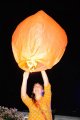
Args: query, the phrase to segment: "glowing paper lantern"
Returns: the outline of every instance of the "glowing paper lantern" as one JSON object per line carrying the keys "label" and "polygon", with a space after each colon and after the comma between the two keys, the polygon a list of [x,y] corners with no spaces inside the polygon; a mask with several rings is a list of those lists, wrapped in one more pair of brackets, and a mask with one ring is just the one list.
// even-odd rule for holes
{"label": "glowing paper lantern", "polygon": [[39,11],[33,15],[30,16],[23,20],[16,28],[12,36],[12,49],[14,57],[17,63],[20,68],[26,71],[33,72],[41,71],[42,70],[51,69],[54,65],[58,63],[63,55],[67,44],[67,36],[65,32],[61,26],[52,18],[45,13],[45,12],[41,10]]}

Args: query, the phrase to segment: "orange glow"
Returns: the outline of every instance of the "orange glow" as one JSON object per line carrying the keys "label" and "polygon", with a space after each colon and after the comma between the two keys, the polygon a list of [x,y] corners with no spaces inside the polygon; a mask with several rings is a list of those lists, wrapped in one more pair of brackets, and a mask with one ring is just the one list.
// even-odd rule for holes
{"label": "orange glow", "polygon": [[30,16],[23,20],[16,28],[12,36],[12,49],[14,57],[19,67],[24,70],[30,72],[35,72],[43,70],[51,69],[53,66],[59,62],[63,55],[67,45],[67,36],[63,28],[52,18],[43,11],[41,10],[39,11],[33,15]]}

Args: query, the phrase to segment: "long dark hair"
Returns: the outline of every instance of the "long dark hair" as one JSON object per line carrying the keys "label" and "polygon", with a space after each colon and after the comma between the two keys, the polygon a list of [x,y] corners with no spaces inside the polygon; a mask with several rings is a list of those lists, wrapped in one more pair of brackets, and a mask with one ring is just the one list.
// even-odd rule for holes
{"label": "long dark hair", "polygon": [[35,94],[33,92],[31,96],[33,102],[36,103]]}

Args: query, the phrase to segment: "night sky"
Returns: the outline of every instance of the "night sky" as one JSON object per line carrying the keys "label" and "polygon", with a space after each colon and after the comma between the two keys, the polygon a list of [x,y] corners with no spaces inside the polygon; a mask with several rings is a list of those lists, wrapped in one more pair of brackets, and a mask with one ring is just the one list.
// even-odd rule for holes
{"label": "night sky", "polygon": [[[62,0],[59,1],[55,0],[25,0],[29,2],[22,1],[24,2],[12,2],[0,3],[0,72],[0,105],[3,106],[10,107],[14,107],[18,109],[19,110],[28,110],[28,109],[22,102],[20,96],[20,92],[23,74],[23,70],[20,69],[15,61],[14,57],[13,56],[11,44],[12,35],[16,27],[22,20],[31,15],[42,9],[43,10],[49,15],[53,18],[63,27],[66,32],[68,38],[68,42],[65,53],[59,63],[55,65],[52,69],[46,71],[48,75],[52,90],[52,110],[57,114],[69,115],[78,116],[80,115],[80,51],[80,19],[79,4],[77,0],[71,1],[67,0],[63,2]],[[37,81],[42,81],[41,75],[40,71],[36,73],[31,73],[28,82],[28,94],[31,95],[32,87],[36,80]]]}

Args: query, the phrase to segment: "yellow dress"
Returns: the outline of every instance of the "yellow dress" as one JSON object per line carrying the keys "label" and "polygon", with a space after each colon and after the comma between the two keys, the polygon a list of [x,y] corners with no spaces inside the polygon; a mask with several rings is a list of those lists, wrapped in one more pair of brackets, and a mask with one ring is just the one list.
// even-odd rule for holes
{"label": "yellow dress", "polygon": [[52,116],[51,105],[51,85],[49,84],[46,86],[44,86],[44,96],[38,101],[39,105],[39,107],[36,106],[32,99],[33,98],[30,98],[27,94],[26,97],[22,97],[22,100],[24,103],[29,109],[29,113],[28,120],[52,120]]}

